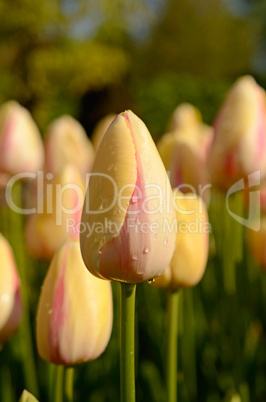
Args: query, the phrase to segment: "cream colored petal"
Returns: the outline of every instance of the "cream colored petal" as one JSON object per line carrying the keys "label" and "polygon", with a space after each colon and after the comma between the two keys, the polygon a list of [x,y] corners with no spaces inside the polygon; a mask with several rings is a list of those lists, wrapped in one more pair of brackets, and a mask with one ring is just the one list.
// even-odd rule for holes
{"label": "cream colored petal", "polygon": [[174,198],[177,212],[178,226],[178,233],[176,239],[176,248],[170,265],[172,272],[172,287],[183,287],[192,286],[199,282],[205,270],[208,256],[208,248],[209,228],[206,208],[203,201],[194,194],[189,194],[185,195],[178,193],[176,193]]}

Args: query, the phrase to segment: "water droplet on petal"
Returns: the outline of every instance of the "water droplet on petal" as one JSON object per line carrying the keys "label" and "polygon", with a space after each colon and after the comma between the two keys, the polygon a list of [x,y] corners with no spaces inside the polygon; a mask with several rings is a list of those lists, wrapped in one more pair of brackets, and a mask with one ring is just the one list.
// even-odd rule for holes
{"label": "water droplet on petal", "polygon": [[138,195],[133,195],[132,198],[132,200],[131,200],[133,204],[137,203],[139,199]]}
{"label": "water droplet on petal", "polygon": [[137,255],[133,255],[132,258],[133,261],[138,261],[138,256]]}
{"label": "water droplet on petal", "polygon": [[146,254],[150,252],[151,248],[148,246],[146,246],[143,251],[144,254]]}
{"label": "water droplet on petal", "polygon": [[100,241],[99,246],[100,249],[104,244],[106,239],[105,236],[103,236]]}

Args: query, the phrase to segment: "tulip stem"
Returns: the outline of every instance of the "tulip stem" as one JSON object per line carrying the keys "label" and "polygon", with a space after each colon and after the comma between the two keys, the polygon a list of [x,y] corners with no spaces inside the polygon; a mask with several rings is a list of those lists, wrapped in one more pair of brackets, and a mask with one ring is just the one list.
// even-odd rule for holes
{"label": "tulip stem", "polygon": [[179,299],[179,291],[175,290],[168,292],[167,309],[167,317],[166,340],[166,374],[167,396],[167,402],[175,402],[179,399],[177,397],[177,393],[178,353],[178,321]]}
{"label": "tulip stem", "polygon": [[73,400],[73,391],[74,373],[74,368],[72,367],[65,367],[64,378],[64,402],[72,402]]}
{"label": "tulip stem", "polygon": [[121,283],[120,324],[120,390],[121,402],[135,402],[135,302],[136,284],[125,283]]}
{"label": "tulip stem", "polygon": [[52,401],[55,402],[63,402],[63,391],[64,371],[64,366],[58,365],[57,367],[56,365],[54,376],[52,390],[53,388],[52,397],[53,398]]}
{"label": "tulip stem", "polygon": [[[20,327],[21,356],[23,367],[23,371],[25,378],[25,383],[27,390],[31,392],[37,399],[39,395],[39,388],[33,344],[34,345],[31,325],[30,308],[29,298],[28,296],[29,284],[27,272],[27,264],[24,246],[24,240],[23,235],[24,231],[23,220],[23,215],[12,210],[10,206],[8,211],[9,215],[9,232],[10,240],[14,253],[16,259],[21,281],[21,290],[23,302],[23,318]],[[19,180],[13,185],[12,192],[13,201],[17,208],[22,208],[22,184]]]}

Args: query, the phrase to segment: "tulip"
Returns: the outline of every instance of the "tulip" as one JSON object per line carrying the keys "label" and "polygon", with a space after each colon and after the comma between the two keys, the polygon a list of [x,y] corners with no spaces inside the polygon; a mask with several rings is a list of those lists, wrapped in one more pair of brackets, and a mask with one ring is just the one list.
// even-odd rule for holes
{"label": "tulip", "polygon": [[[50,260],[57,249],[65,242],[68,237],[79,238],[79,227],[85,191],[84,188],[84,183],[79,172],[78,168],[74,165],[69,164],[62,168],[60,172],[51,180],[45,181],[44,192],[39,196],[43,199],[37,202],[37,212],[30,216],[26,225],[26,244],[29,252],[33,257]],[[38,204],[40,204],[40,209],[43,202],[43,209],[38,211]]]}
{"label": "tulip", "polygon": [[44,153],[42,140],[39,131],[30,114],[27,110],[14,101],[11,101],[4,103],[0,109],[0,172],[9,174],[10,175],[26,172],[35,173],[42,168],[44,160]]}
{"label": "tulip", "polygon": [[100,120],[96,125],[92,133],[91,139],[92,137],[92,142],[96,151],[98,150],[103,137],[104,137],[105,134],[110,125],[117,115],[110,113]]}
{"label": "tulip", "polygon": [[91,272],[98,277],[131,283],[138,283],[160,275],[169,264],[174,248],[176,234],[173,228],[175,216],[172,206],[172,192],[166,172],[152,139],[144,123],[132,111],[127,111],[118,115],[109,128],[104,137],[97,155],[88,186],[82,217],[84,229],[80,236],[82,254],[86,265]]}
{"label": "tulip", "polygon": [[96,359],[105,349],[110,338],[112,327],[112,295],[110,282],[97,279],[87,271],[82,259],[78,241],[68,241],[56,252],[52,260],[43,284],[38,305],[36,321],[36,331],[38,352],[43,359],[59,365],[73,365]]}
{"label": "tulip", "polygon": [[181,103],[174,111],[171,116],[170,118],[169,127],[169,131],[175,131],[180,129],[186,131],[187,129],[190,133],[190,131],[197,130],[198,125],[202,123],[202,119],[200,111],[195,107],[192,105],[188,103]]}
{"label": "tulip", "polygon": [[167,170],[170,172],[170,180],[172,187],[177,187],[183,192],[196,191],[204,200],[208,204],[210,198],[209,179],[209,174],[207,168],[207,156],[213,133],[212,128],[202,124],[192,131],[183,131],[179,130],[173,133],[166,134],[162,137],[157,146],[160,154]]}
{"label": "tulip", "polygon": [[253,258],[262,269],[262,270],[266,271],[266,216],[261,217],[260,225],[260,229],[259,231],[255,231],[250,229],[247,230],[247,243],[251,254]]}
{"label": "tulip", "polygon": [[255,81],[251,76],[243,76],[236,81],[229,91],[225,100],[215,120],[214,127],[214,136],[209,155],[209,166],[212,182],[222,189],[226,190],[237,181],[258,170],[265,176],[266,170],[266,140],[265,136],[266,130],[265,107],[265,92]]}
{"label": "tulip", "polygon": [[84,177],[91,169],[94,159],[95,152],[93,147],[83,128],[80,123],[70,116],[65,115],[52,122],[48,129],[45,139],[45,173],[49,172],[55,174],[59,172],[66,164],[71,163],[76,165],[80,169],[81,173]]}
{"label": "tulip", "polygon": [[157,278],[154,283],[155,286],[166,288],[175,289],[190,287],[196,285],[201,279],[205,271],[208,256],[209,230],[207,211],[204,203],[202,199],[194,194],[183,194],[177,191],[174,195],[176,210],[176,214],[178,225],[178,232],[176,238],[176,249],[174,253],[170,264],[164,274]]}
{"label": "tulip", "polygon": [[22,315],[22,301],[20,291],[20,282],[13,253],[11,247],[5,238],[0,233],[0,345],[4,343],[7,339],[15,333],[19,326]]}

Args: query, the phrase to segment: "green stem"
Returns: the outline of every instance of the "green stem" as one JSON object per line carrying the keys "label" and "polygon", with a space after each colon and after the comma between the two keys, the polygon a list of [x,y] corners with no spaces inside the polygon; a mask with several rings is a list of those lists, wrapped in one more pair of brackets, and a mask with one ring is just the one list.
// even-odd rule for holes
{"label": "green stem", "polygon": [[74,368],[72,367],[65,367],[64,380],[64,402],[72,402],[73,400],[73,391],[74,373]]}
{"label": "green stem", "polygon": [[[9,208],[9,232],[10,240],[16,259],[21,281],[21,290],[23,302],[23,317],[20,328],[21,354],[24,375],[25,375],[26,388],[30,392],[38,399],[39,391],[36,366],[35,361],[33,345],[33,339],[30,320],[30,311],[28,293],[29,286],[28,282],[26,264],[27,266],[24,245],[24,233],[23,216],[14,211]],[[13,187],[13,201],[17,207],[21,207],[22,203],[22,183],[18,180]]]}
{"label": "green stem", "polygon": [[6,350],[7,345],[2,346],[1,344],[0,346],[0,400],[7,402],[12,402],[15,400],[14,395],[13,386],[12,388],[11,368],[11,363],[9,358],[8,353]]}
{"label": "green stem", "polygon": [[167,402],[177,402],[177,383],[178,361],[178,318],[179,296],[179,291],[169,291],[168,295],[167,312],[166,344],[166,374],[167,396]]}
{"label": "green stem", "polygon": [[53,383],[52,390],[53,388],[52,397],[52,402],[63,402],[63,391],[64,371],[64,366],[63,366],[60,365],[55,367]]}
{"label": "green stem", "polygon": [[135,302],[136,284],[125,283],[121,283],[120,325],[120,390],[121,402],[135,402]]}

